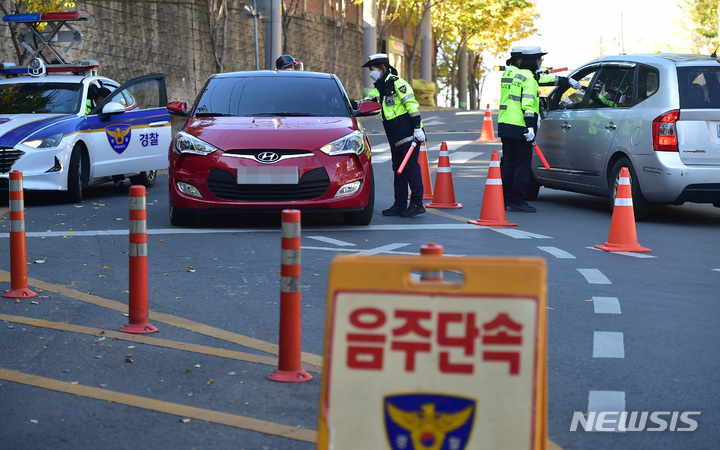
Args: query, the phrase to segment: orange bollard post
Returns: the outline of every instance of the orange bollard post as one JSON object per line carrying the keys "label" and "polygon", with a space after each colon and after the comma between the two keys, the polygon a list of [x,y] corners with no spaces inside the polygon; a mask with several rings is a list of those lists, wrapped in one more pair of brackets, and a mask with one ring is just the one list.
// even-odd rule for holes
{"label": "orange bollard post", "polygon": [[432,208],[446,208],[453,209],[462,208],[462,204],[455,202],[455,197],[447,145],[445,142],[442,142],[439,157],[439,162],[436,174],[435,190],[432,202],[425,206]]}
{"label": "orange bollard post", "polygon": [[130,187],[130,213],[129,254],[129,324],[119,330],[126,333],[143,334],[158,332],[157,328],[150,324],[148,320],[149,314],[148,287],[147,237],[146,188],[138,184]]}
{"label": "orange bollard post", "polygon": [[484,117],[482,130],[481,135],[475,142],[495,142],[499,139],[495,139],[493,126],[492,117],[489,104],[487,104],[486,112]]}
{"label": "orange bollard post", "polygon": [[608,252],[651,252],[651,250],[642,246],[638,243],[635,222],[631,188],[629,176],[629,171],[627,167],[622,167],[612,215],[608,241],[603,245],[594,245],[594,247]]}
{"label": "orange bollard post", "polygon": [[10,248],[11,270],[11,289],[7,290],[3,293],[3,297],[10,298],[30,298],[38,295],[28,288],[26,239],[25,230],[25,218],[23,184],[23,173],[14,169],[10,174],[9,191],[10,221]]}
{"label": "orange bollard post", "polygon": [[489,167],[480,215],[478,219],[473,221],[468,221],[468,223],[483,226],[517,226],[517,223],[510,223],[506,218],[499,156],[498,151],[493,151]]}
{"label": "orange bollard post", "polygon": [[[440,270],[424,270],[420,272],[420,280],[424,282],[440,282],[444,281],[443,272]],[[421,250],[420,252],[421,256],[443,256],[443,247],[440,245],[431,242],[425,245],[421,246]]]}
{"label": "orange bollard post", "polygon": [[282,210],[281,263],[281,282],[279,348],[278,368],[268,378],[273,381],[288,382],[301,382],[311,380],[312,376],[302,369],[301,348],[301,301],[300,282],[301,268],[300,259],[301,237],[301,212],[297,210]]}

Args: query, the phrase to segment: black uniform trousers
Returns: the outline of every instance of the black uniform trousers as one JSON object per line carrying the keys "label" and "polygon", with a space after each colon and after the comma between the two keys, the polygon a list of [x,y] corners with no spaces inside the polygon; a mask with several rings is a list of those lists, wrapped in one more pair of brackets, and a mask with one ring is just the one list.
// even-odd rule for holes
{"label": "black uniform trousers", "polygon": [[396,147],[392,143],[390,144],[392,163],[392,169],[394,173],[394,204],[405,208],[407,204],[409,186],[411,194],[410,205],[422,205],[422,200],[424,193],[421,168],[419,162],[420,142],[415,148],[401,174],[396,173],[410,148],[411,141]]}
{"label": "black uniform trousers", "polygon": [[525,203],[527,196],[527,189],[531,174],[532,153],[533,149],[532,143],[524,139],[515,139],[507,137],[501,137],[503,155],[501,159],[500,164],[502,183],[506,206],[513,203]]}

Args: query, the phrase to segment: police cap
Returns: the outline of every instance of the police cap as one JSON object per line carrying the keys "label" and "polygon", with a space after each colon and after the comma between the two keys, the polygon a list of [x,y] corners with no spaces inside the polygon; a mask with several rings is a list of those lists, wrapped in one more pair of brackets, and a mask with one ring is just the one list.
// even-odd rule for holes
{"label": "police cap", "polygon": [[378,54],[371,55],[366,63],[361,67],[365,67],[376,66],[382,64],[386,65],[390,65],[388,55],[384,53],[376,53]]}

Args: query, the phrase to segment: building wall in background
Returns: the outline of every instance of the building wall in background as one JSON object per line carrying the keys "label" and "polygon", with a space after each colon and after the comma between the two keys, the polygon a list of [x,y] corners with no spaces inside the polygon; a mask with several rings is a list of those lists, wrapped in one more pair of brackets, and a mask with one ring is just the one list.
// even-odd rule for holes
{"label": "building wall in background", "polygon": [[[99,2],[77,0],[77,9],[89,13],[90,19],[86,22],[75,22],[70,24],[84,35],[82,41],[71,50],[66,59],[71,62],[87,59],[97,60],[100,64],[99,74],[124,82],[135,77],[152,73],[165,73],[169,100],[192,101],[202,87],[208,76],[216,72],[209,32],[209,20],[206,0],[163,1],[113,0]],[[334,51],[333,20],[310,12],[297,11],[290,22],[287,52],[304,62],[306,71],[332,72]],[[224,65],[225,72],[255,69],[255,42],[253,20],[244,18],[242,12],[244,2],[228,2],[231,6],[227,27],[227,47]],[[349,21],[339,55],[337,74],[351,98],[362,98],[362,27]],[[11,42],[8,24],[1,22],[0,29],[0,61],[17,62],[14,47]],[[264,60],[265,29],[263,20],[258,20],[259,60],[262,68]]]}

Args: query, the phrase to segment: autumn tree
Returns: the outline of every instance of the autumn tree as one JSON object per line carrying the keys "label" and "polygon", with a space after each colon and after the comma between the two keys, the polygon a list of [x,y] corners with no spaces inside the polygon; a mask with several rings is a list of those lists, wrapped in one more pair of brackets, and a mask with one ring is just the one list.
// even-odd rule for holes
{"label": "autumn tree", "polygon": [[[70,11],[75,10],[76,6],[75,2],[63,0],[0,0],[0,9],[3,13],[3,15],[36,12],[49,12]],[[19,65],[23,65],[31,56],[30,52],[19,43],[18,34],[24,29],[24,24],[20,24],[9,22],[8,25]],[[40,29],[45,25],[41,24]]]}
{"label": "autumn tree", "polygon": [[701,54],[709,54],[716,50],[720,42],[718,38],[718,9],[720,6],[720,0],[683,0],[679,4],[684,12],[691,42],[690,47],[690,52]]}
{"label": "autumn tree", "polygon": [[217,73],[223,72],[227,43],[227,23],[229,14],[227,0],[207,0],[207,5],[209,25],[209,32],[211,44],[213,52],[214,61]]}

